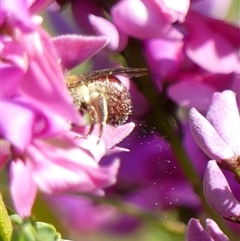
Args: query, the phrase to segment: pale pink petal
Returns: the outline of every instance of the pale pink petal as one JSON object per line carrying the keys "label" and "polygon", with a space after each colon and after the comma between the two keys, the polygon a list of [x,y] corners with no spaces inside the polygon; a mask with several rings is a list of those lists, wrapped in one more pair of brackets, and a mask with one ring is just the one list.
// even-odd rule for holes
{"label": "pale pink petal", "polygon": [[219,163],[223,159],[229,159],[233,157],[234,155],[233,151],[229,148],[216,131],[213,126],[209,123],[207,119],[200,114],[195,108],[192,108],[189,112],[189,123],[191,131],[196,141],[201,148],[210,158],[218,161]]}
{"label": "pale pink petal", "polygon": [[[113,151],[113,154],[116,150],[118,153],[118,149],[111,150],[113,149],[111,148],[116,148],[114,147],[131,133],[135,126],[136,125],[132,122],[126,124],[117,126],[108,125],[108,124],[104,127],[103,134],[100,142],[100,144],[102,140],[104,142],[107,154],[108,154],[108,151]],[[78,127],[73,128],[74,131],[84,136],[88,133],[88,129],[89,127],[78,126]],[[95,125],[93,132],[91,135],[94,136],[95,140],[98,141],[99,133],[99,126],[97,125]]]}
{"label": "pale pink petal", "polygon": [[107,45],[109,41],[107,37],[104,36],[94,37],[75,35],[65,35],[54,38],[53,40],[57,53],[61,61],[61,65],[63,69],[63,70],[67,70],[71,69],[75,67],[86,60],[91,57]]}
{"label": "pale pink petal", "polygon": [[211,104],[206,117],[210,122],[218,133],[228,146],[236,155],[240,155],[240,119],[238,107],[236,101],[236,94],[230,90],[226,90],[221,93],[216,93],[213,95],[212,104]]}
{"label": "pale pink petal", "polygon": [[116,28],[116,26],[111,23],[111,22],[104,18],[95,16],[91,14],[90,16],[89,14],[89,20],[98,35],[100,35],[108,37],[110,41],[109,42],[107,46],[111,51],[119,52],[123,50],[126,46],[127,42],[128,39],[126,35]]}
{"label": "pale pink petal", "polygon": [[37,190],[36,185],[32,177],[33,166],[30,164],[29,160],[24,160],[16,159],[11,162],[10,169],[10,190],[13,202],[16,210],[18,214],[22,217],[27,217],[31,215],[31,211],[36,195]]}
{"label": "pale pink petal", "polygon": [[219,241],[230,241],[228,237],[223,233],[215,221],[211,219],[206,219],[205,224],[206,222],[206,229],[207,231],[214,240]]}
{"label": "pale pink petal", "polygon": [[206,198],[209,204],[219,213],[226,219],[235,222],[240,222],[240,202],[238,202],[234,196],[224,175],[218,166],[216,162],[217,161],[209,161],[206,169],[205,172],[203,184],[204,192]]}
{"label": "pale pink petal", "polygon": [[136,125],[132,122],[126,124],[114,127],[110,125],[108,125],[107,124],[105,133],[103,133],[103,137],[102,138],[105,143],[106,147],[107,150],[112,148],[117,144],[127,137],[132,131]]}
{"label": "pale pink petal", "polygon": [[204,229],[198,219],[191,218],[188,224],[187,231],[186,241],[214,241],[207,233]]}

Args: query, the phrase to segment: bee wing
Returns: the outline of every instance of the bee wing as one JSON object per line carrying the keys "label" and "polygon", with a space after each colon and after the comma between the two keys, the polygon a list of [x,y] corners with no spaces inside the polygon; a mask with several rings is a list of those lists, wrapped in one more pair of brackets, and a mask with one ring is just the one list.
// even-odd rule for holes
{"label": "bee wing", "polygon": [[138,77],[142,76],[147,75],[147,69],[143,68],[134,68],[124,67],[120,68],[116,67],[118,68],[111,68],[100,70],[94,71],[88,74],[85,74],[81,76],[85,79],[91,79],[100,77],[104,76],[115,75],[126,75],[130,77]]}
{"label": "bee wing", "polygon": [[67,83],[68,87],[73,87],[82,81],[87,81],[92,80],[106,76],[113,75],[126,75],[131,78],[132,77],[138,77],[142,76],[147,75],[147,69],[145,68],[135,68],[123,67],[121,68],[117,67],[115,68],[111,68],[93,71],[93,72],[86,74],[78,75],[76,76],[75,74],[74,79],[73,79],[71,75],[68,77],[67,78]]}

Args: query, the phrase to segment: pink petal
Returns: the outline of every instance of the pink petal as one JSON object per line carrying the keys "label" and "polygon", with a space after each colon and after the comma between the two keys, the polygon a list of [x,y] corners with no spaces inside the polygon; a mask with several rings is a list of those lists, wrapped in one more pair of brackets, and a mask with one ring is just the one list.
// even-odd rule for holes
{"label": "pink petal", "polygon": [[221,138],[212,125],[194,108],[192,108],[189,112],[189,123],[191,131],[196,141],[201,148],[210,158],[219,161],[220,163],[222,159],[229,159],[235,155],[232,151]]}
{"label": "pink petal", "polygon": [[53,39],[53,42],[55,46],[58,55],[61,60],[61,63],[63,70],[67,70],[71,69],[75,67],[86,60],[91,57],[107,45],[109,41],[107,37],[103,36],[97,37],[89,37],[77,35],[62,35],[64,36],[57,37]]}
{"label": "pink petal", "polygon": [[230,5],[231,5],[232,1],[230,0],[207,0],[203,1],[195,1],[191,3],[191,9],[192,9],[198,12],[203,15],[208,16],[214,19],[225,19],[227,13],[228,13]]}
{"label": "pink petal", "polygon": [[[32,174],[35,181],[40,189],[44,192],[49,194],[60,193],[58,192],[69,191],[93,192],[102,193],[101,188],[112,184],[115,180],[119,165],[119,161],[116,161],[107,167],[101,167],[94,159],[90,152],[79,147],[73,147],[71,143],[67,143],[57,139],[47,143],[35,140],[34,145],[27,148],[27,154],[31,157],[35,167]],[[105,148],[101,145],[96,145],[95,143],[94,151],[99,148],[100,149]]]}
{"label": "pink petal", "polygon": [[[22,42],[30,58],[28,71],[26,72],[25,77],[21,79],[20,87],[21,93],[25,100],[41,112],[43,112],[46,119],[53,124],[51,127],[52,132],[46,133],[45,134],[52,135],[64,130],[65,132],[69,127],[69,120],[76,124],[80,119],[80,115],[72,103],[72,99],[69,95],[66,86],[63,73],[58,63],[58,58],[56,55],[54,46],[45,32],[41,32],[33,34],[32,35],[22,36]],[[52,122],[51,117],[53,116],[61,121],[61,125]]]}
{"label": "pink petal", "polygon": [[[66,140],[74,146],[72,147],[78,147],[85,151],[86,152],[93,157],[96,162],[97,163],[98,163],[100,159],[104,156],[105,152],[105,143],[101,141],[98,143],[97,144],[98,138],[99,137],[93,135],[86,137],[88,138],[82,137],[86,135],[85,134],[78,136],[80,135],[76,132],[67,132],[60,136],[65,140]],[[86,129],[88,128],[83,128]],[[92,148],[95,147],[97,148]]]}
{"label": "pink petal", "polygon": [[217,241],[230,241],[227,236],[223,233],[215,221],[211,219],[206,219],[206,227],[207,231],[212,238]]}
{"label": "pink petal", "polygon": [[128,39],[126,35],[116,28],[111,22],[104,18],[95,16],[91,14],[90,16],[89,14],[89,20],[94,28],[97,34],[100,35],[108,37],[110,41],[107,47],[112,51],[119,52],[123,50],[126,46],[127,42]]}
{"label": "pink petal", "polygon": [[213,240],[207,233],[204,229],[198,219],[191,218],[188,224],[187,230],[187,234],[186,241],[213,241]]}
{"label": "pink petal", "polygon": [[207,118],[221,137],[232,151],[234,151],[235,155],[240,155],[240,119],[238,107],[236,101],[236,94],[231,91],[227,90],[221,93],[215,93],[213,97],[212,103],[209,109],[207,114]]}
{"label": "pink petal", "polygon": [[157,74],[163,78],[169,79],[173,79],[177,77],[176,76],[179,70],[181,61],[183,44],[181,40],[171,41],[163,39],[153,39],[145,41],[145,55],[147,56],[149,63],[149,65],[152,70],[153,74]]}
{"label": "pink petal", "polygon": [[33,168],[30,163],[29,160],[24,160],[16,159],[18,160],[14,160],[11,162],[10,171],[10,190],[14,205],[18,214],[22,217],[27,217],[31,215],[31,211],[36,195],[37,190],[36,187],[35,183],[32,178],[32,172]]}
{"label": "pink petal", "polygon": [[233,83],[230,89],[234,92],[236,93],[236,98],[238,106],[240,106],[240,75],[236,75],[236,77],[233,81]]}
{"label": "pink petal", "polygon": [[6,20],[7,17],[11,25],[20,27],[21,29],[25,31],[29,31],[33,30],[34,27],[32,23],[32,17],[29,12],[28,10],[27,1],[23,0],[19,0],[14,3],[14,4],[11,2],[7,0],[1,0],[1,6],[0,23],[1,27]]}
{"label": "pink petal", "polygon": [[82,0],[80,1],[72,1],[71,3],[71,7],[73,14],[74,17],[79,27],[84,30],[84,32],[88,34],[89,35],[94,35],[95,33],[90,22],[89,21],[89,17],[88,19],[89,14],[94,14],[95,16],[99,16],[104,17],[104,13],[102,8],[98,6],[98,3],[96,2],[91,1],[87,0]]}
{"label": "pink petal", "polygon": [[0,139],[0,169],[2,169],[10,158],[11,154],[11,146],[9,142],[5,140]]}
{"label": "pink petal", "polygon": [[116,211],[114,207],[109,205],[96,205],[88,198],[82,196],[72,195],[58,195],[56,196],[46,196],[47,203],[50,203],[59,216],[59,218],[63,216],[67,222],[67,224],[79,232],[89,232],[99,230],[109,223],[116,215]]}
{"label": "pink petal", "polygon": [[[239,67],[239,62],[237,52],[227,39],[213,30],[209,28],[204,20],[204,18],[197,14],[190,11],[186,23],[189,29],[188,43],[186,45],[186,53],[189,58],[194,62],[204,69],[210,72],[215,73],[228,73],[236,71]],[[201,31],[198,30],[201,29]]]}
{"label": "pink petal", "polygon": [[39,13],[41,11],[45,10],[52,2],[52,0],[39,0],[37,1],[29,1],[29,5],[31,2],[31,6],[29,6],[29,9],[31,13]]}
{"label": "pink petal", "polygon": [[[239,26],[230,24],[226,21],[221,21],[221,22],[217,19],[212,18],[208,18],[206,19],[209,25],[209,27],[215,31],[217,31],[220,35],[224,37],[227,36],[227,39],[231,45],[235,47],[236,51],[238,50],[240,46],[239,35]],[[217,0],[213,0],[215,1]],[[230,0],[226,0],[228,1]]]}
{"label": "pink petal", "polygon": [[171,30],[171,19],[170,15],[161,10],[155,1],[150,0],[146,1],[132,0],[123,0],[114,5],[111,10],[111,14],[114,22],[118,28],[128,35],[135,37],[144,39],[161,37],[172,30],[175,37],[180,38],[183,36],[172,28]]}
{"label": "pink petal", "polygon": [[172,84],[168,89],[168,94],[170,98],[176,102],[181,106],[188,108],[190,108],[194,107],[201,111],[206,111],[209,107],[212,96],[216,89],[212,87],[212,86],[201,81],[199,81],[197,76],[195,76],[195,80],[193,76],[191,79],[189,79],[177,82],[176,84]]}
{"label": "pink petal", "polygon": [[17,92],[18,88],[19,81],[20,81],[27,67],[27,63],[25,55],[25,51],[21,45],[16,41],[14,41],[9,37],[4,36],[0,38],[1,42],[1,56],[4,56],[4,60],[3,58],[0,69],[1,73],[1,91],[0,96],[6,97],[11,96]]}
{"label": "pink petal", "polygon": [[233,195],[228,183],[225,177],[215,161],[209,161],[206,169],[205,172],[203,184],[204,192],[206,198],[209,204],[219,213],[226,219],[231,221],[240,222],[240,204]]}
{"label": "pink petal", "polygon": [[17,101],[14,103],[9,102],[1,100],[3,101],[0,102],[1,106],[1,112],[5,114],[0,114],[0,118],[1,128],[0,132],[2,137],[10,142],[13,146],[22,151],[23,151],[30,142],[32,137],[32,129],[33,131],[35,117],[34,116],[34,111],[31,111],[31,109],[27,108],[23,105],[17,103]]}
{"label": "pink petal", "polygon": [[[136,125],[132,122],[128,123],[123,125],[117,126],[108,125],[108,124],[104,127],[103,134],[101,140],[102,141],[104,142],[107,153],[113,151],[113,153],[116,151],[118,152],[118,149],[116,149],[114,147],[131,133],[135,126]],[[88,133],[88,128],[90,127],[84,127],[78,126],[80,127],[73,128],[74,131],[84,136]],[[98,140],[99,132],[99,127],[96,125],[91,136],[96,139],[94,140],[96,141]],[[115,149],[113,150],[112,148],[113,148]]]}
{"label": "pink petal", "polygon": [[107,150],[112,148],[117,144],[127,137],[132,131],[134,129],[135,125],[133,122],[131,122],[129,123],[115,127],[108,125],[107,125],[105,133],[103,133],[103,137],[102,138],[105,143],[106,147]]}
{"label": "pink petal", "polygon": [[166,11],[173,14],[172,15],[173,21],[183,22],[185,20],[185,16],[186,16],[189,10],[190,2],[190,0],[172,1],[166,0],[162,0],[164,1],[156,1],[161,7],[161,2],[164,2],[164,4],[166,7]]}
{"label": "pink petal", "polygon": [[23,75],[24,74],[23,69],[21,69],[18,67],[8,63],[1,63],[1,70],[0,68],[1,74],[1,91],[0,96],[11,96],[12,93],[17,91],[18,89],[18,85],[19,81]]}

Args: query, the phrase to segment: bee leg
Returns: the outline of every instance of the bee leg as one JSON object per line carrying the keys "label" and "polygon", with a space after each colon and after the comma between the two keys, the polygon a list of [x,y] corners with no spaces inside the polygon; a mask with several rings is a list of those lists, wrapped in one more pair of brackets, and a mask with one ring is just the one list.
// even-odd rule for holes
{"label": "bee leg", "polygon": [[95,124],[97,123],[98,119],[97,113],[95,109],[94,110],[94,106],[91,105],[87,107],[87,112],[89,113],[90,119],[91,124],[89,129],[88,132],[85,137],[89,136],[93,132]]}
{"label": "bee leg", "polygon": [[97,123],[99,123],[99,133],[97,145],[99,143],[103,133],[104,127],[106,123],[108,115],[107,105],[105,97],[103,94],[101,94],[94,92],[96,93],[93,93],[90,99],[91,99],[91,103],[95,110],[97,115]]}

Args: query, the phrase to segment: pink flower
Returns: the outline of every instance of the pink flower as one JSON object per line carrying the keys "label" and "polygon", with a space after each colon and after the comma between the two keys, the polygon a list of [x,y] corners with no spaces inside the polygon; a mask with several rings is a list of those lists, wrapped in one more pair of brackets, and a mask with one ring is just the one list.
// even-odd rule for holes
{"label": "pink flower", "polygon": [[209,161],[205,172],[204,181],[204,190],[205,196],[210,205],[226,219],[235,222],[239,222],[240,218],[240,203],[235,198],[223,174],[219,168],[216,162],[218,162],[219,166],[234,173],[237,181],[239,182],[240,178],[240,167],[239,163],[240,153],[240,119],[237,105],[235,95],[232,91],[227,90],[221,93],[215,93],[212,100],[212,103],[207,113],[207,117],[205,118],[195,109],[191,109],[189,113],[189,122],[192,133],[197,143],[202,149],[213,161]]}
{"label": "pink flower", "polygon": [[[187,210],[191,213],[199,213],[201,207],[199,198],[193,190],[190,184],[183,176],[177,162],[174,157],[171,150],[166,141],[155,133],[148,133],[143,124],[135,127],[134,132],[129,135],[121,144],[130,149],[129,153],[124,152],[118,153],[113,156],[106,156],[100,161],[105,164],[111,162],[113,157],[121,159],[121,164],[118,173],[117,183],[106,190],[106,199],[113,197],[119,197],[122,202],[135,206],[144,211],[155,212],[173,210],[180,208]],[[63,223],[69,223],[78,232],[85,231],[108,230],[122,232],[130,232],[139,227],[139,219],[125,214],[111,206],[106,205],[101,203],[97,204],[89,199],[81,196],[76,197],[68,195],[62,195],[58,201],[58,196],[50,197],[46,197],[57,209],[58,215],[64,215]],[[199,153],[195,159],[197,167],[202,165],[205,157],[192,139],[188,141],[192,144],[186,148],[193,150],[194,154]],[[86,212],[91,213],[91,217],[84,217]],[[80,206],[76,211],[75,206],[78,202]],[[197,171],[201,174],[203,174],[202,169]],[[112,138],[116,132],[114,129]]]}
{"label": "pink flower", "polygon": [[[201,112],[205,113],[211,103],[212,96],[215,92],[222,91],[226,89],[229,89],[233,91],[238,94],[237,97],[240,98],[240,94],[239,83],[240,79],[238,74],[234,73],[228,74],[211,74],[204,72],[195,69],[196,73],[192,72],[194,69],[188,73],[183,73],[180,77],[179,81],[171,85],[168,89],[168,93],[169,97],[181,106],[189,109],[193,107],[197,109]],[[240,103],[239,99],[238,102]]]}
{"label": "pink flower", "polygon": [[[47,137],[70,129],[70,121],[78,123],[81,119],[77,111],[72,104],[72,101],[67,91],[63,73],[58,63],[58,57],[55,52],[55,48],[50,39],[44,31],[35,22],[36,18],[26,15],[24,20],[20,21],[21,15],[14,15],[16,9],[12,8],[3,20],[1,26],[4,34],[1,35],[1,55],[2,60],[0,68],[2,75],[1,107],[4,115],[1,115],[1,136],[11,142],[18,149],[23,150],[29,143],[32,137]],[[2,17],[9,9],[1,8]]]}
{"label": "pink flower", "polygon": [[233,222],[240,223],[240,203],[234,196],[224,175],[218,166],[216,162],[217,161],[209,161],[207,167],[205,171],[204,179],[203,183],[204,187],[204,193],[207,200],[210,205],[219,213],[226,219]]}
{"label": "pink flower", "polygon": [[[218,73],[227,74],[233,72],[239,72],[239,61],[237,49],[239,49],[239,43],[237,44],[232,42],[237,37],[234,32],[239,31],[236,27],[226,24],[223,20],[222,22],[200,15],[193,11],[190,11],[187,16],[186,23],[186,27],[188,31],[188,38],[186,42],[186,55],[195,63],[205,70],[211,73]],[[208,57],[206,60],[206,55]]]}
{"label": "pink flower", "polygon": [[223,233],[215,222],[211,219],[206,219],[205,224],[205,230],[204,228],[199,221],[199,220],[193,218],[189,221],[187,229],[186,241],[230,241],[227,236]]}
{"label": "pink flower", "polygon": [[[126,150],[114,146],[132,131],[134,124],[130,123],[120,127],[114,132],[110,127],[106,127],[102,141],[97,145],[98,134],[93,134],[88,139],[84,138],[88,127],[71,130],[71,122],[77,125],[84,124],[84,120],[75,107],[66,87],[64,72],[90,57],[106,45],[109,40],[105,37],[84,37],[73,35],[55,38],[53,42],[48,35],[41,29],[38,17],[32,16],[29,8],[24,1],[17,1],[18,4],[9,6],[8,1],[4,1],[0,12],[2,33],[0,37],[1,55],[2,61],[0,67],[2,75],[1,110],[4,114],[0,116],[1,127],[0,132],[2,138],[1,165],[1,169],[11,156],[9,165],[11,194],[16,211],[23,217],[29,216],[38,189],[47,194],[54,194],[69,191],[74,192],[89,192],[102,195],[104,187],[108,186],[115,182],[119,161],[115,160],[111,165],[102,167],[98,163],[104,154]],[[36,10],[42,6],[34,5]]]}
{"label": "pink flower", "polygon": [[46,196],[47,201],[56,213],[59,217],[57,218],[64,217],[64,223],[67,229],[73,229],[81,233],[91,232],[97,230],[101,231],[109,225],[109,220],[112,220],[115,216],[116,210],[113,206],[109,205],[97,205],[87,197],[74,195],[64,194],[66,195],[58,195]]}
{"label": "pink flower", "polygon": [[63,71],[72,69],[81,63],[90,58],[99,51],[107,45],[109,41],[107,37],[96,37],[76,35],[72,34],[73,35],[64,35],[56,37],[52,39],[53,42],[58,55],[61,60],[61,64]]}
{"label": "pink flower", "polygon": [[120,52],[121,51],[126,47],[128,39],[128,37],[120,30],[113,24],[109,21],[104,18],[96,16],[92,15],[89,15],[89,20],[93,27],[94,27],[95,31],[98,35],[103,36],[109,37],[110,43],[109,41],[108,47],[110,51]]}
{"label": "pink flower", "polygon": [[102,188],[114,183],[118,168],[120,162],[116,161],[108,167],[101,167],[98,163],[105,152],[104,142],[102,140],[97,146],[95,138],[82,139],[80,136],[73,132],[68,132],[68,133],[48,139],[43,140],[35,139],[32,142],[26,149],[21,158],[16,156],[10,164],[10,186],[12,198],[16,209],[21,216],[29,216],[38,189],[48,194],[54,194],[68,191],[83,192],[91,192],[97,194],[103,194]]}
{"label": "pink flower", "polygon": [[190,128],[197,143],[202,149],[211,159],[215,160],[221,164],[221,166],[235,173],[237,178],[239,178],[239,166],[238,161],[240,153],[240,123],[239,112],[236,101],[235,93],[231,91],[227,90],[221,93],[215,93],[212,100],[212,103],[207,113],[207,117],[205,118],[194,108],[190,110],[189,115]]}
{"label": "pink flower", "polygon": [[117,3],[111,10],[111,14],[114,22],[118,28],[122,30],[126,34],[137,38],[146,39],[164,37],[182,38],[182,34],[175,28],[173,23],[177,21],[183,21],[188,10],[189,4],[188,0],[184,1],[180,1],[179,4],[172,4],[168,1],[138,0],[122,0]]}
{"label": "pink flower", "polygon": [[[177,74],[176,69],[169,69],[171,72],[166,75],[167,77],[171,76],[170,80],[176,82],[171,85],[168,90],[168,96],[180,105],[188,108],[195,107],[202,111],[206,111],[206,107],[210,104],[211,97],[214,92],[221,91],[225,89],[230,89],[239,94],[239,87],[237,87],[239,80],[239,61],[238,52],[240,47],[238,34],[239,30],[237,27],[228,23],[223,20],[217,20],[200,14],[190,9],[182,26],[184,28],[185,36],[182,47],[180,58],[178,57],[179,49],[175,58],[169,59],[174,63],[179,63],[175,60],[181,61],[179,65],[173,65],[179,67],[179,71]],[[174,50],[177,43],[177,41],[173,41],[168,44],[172,44]],[[175,78],[171,75],[175,73]],[[193,2],[192,9],[195,6]],[[157,59],[158,63],[161,59]]]}

